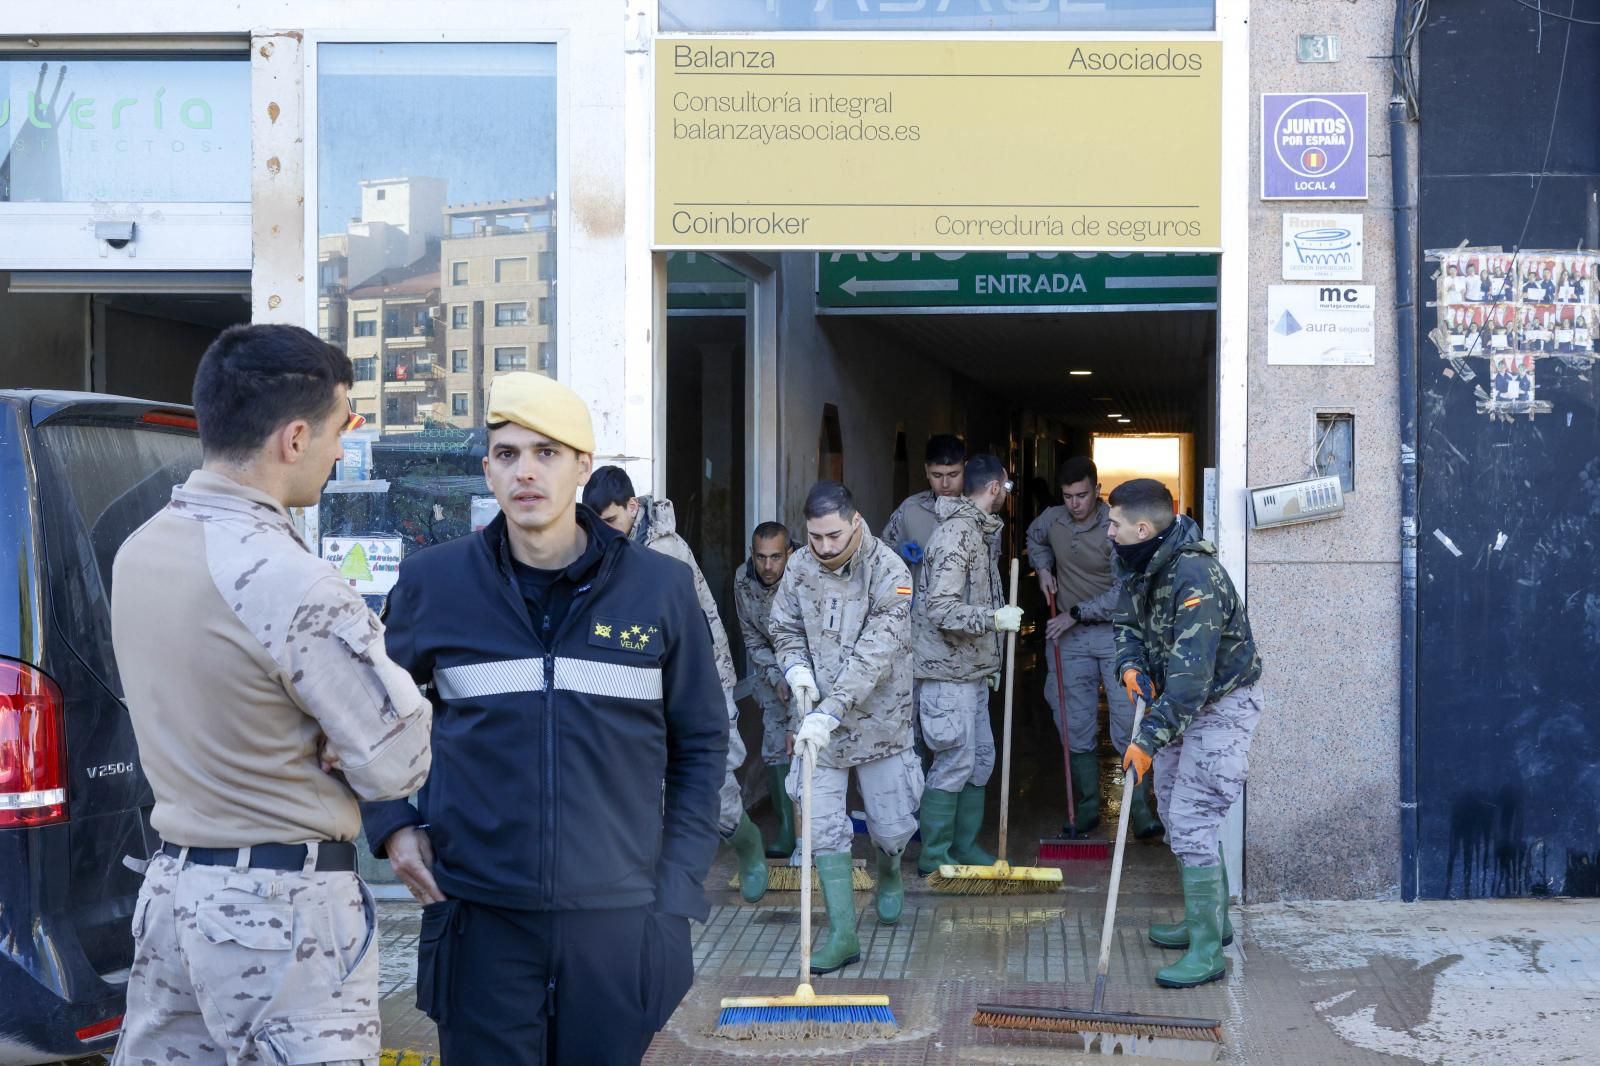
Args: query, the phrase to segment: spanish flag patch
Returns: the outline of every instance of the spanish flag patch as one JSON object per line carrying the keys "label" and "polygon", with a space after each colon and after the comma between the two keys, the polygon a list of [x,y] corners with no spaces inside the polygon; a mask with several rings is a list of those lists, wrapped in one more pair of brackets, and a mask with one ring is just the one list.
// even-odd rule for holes
{"label": "spanish flag patch", "polygon": [[1202,601],[1202,597],[1195,596],[1185,601],[1182,605],[1185,608],[1191,608],[1199,605]]}
{"label": "spanish flag patch", "polygon": [[906,596],[912,595],[914,589],[910,586],[896,586],[896,592],[901,595]]}

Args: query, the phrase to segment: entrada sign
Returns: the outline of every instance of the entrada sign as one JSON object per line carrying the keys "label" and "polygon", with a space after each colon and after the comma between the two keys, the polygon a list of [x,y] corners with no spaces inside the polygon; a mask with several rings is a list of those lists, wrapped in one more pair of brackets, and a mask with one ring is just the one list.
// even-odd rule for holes
{"label": "entrada sign", "polygon": [[877,252],[835,252],[818,254],[818,307],[824,311],[857,308],[885,309],[970,308],[977,310],[1008,306],[1101,310],[1154,305],[1177,309],[1204,309],[1216,306],[1219,257],[1210,254]]}

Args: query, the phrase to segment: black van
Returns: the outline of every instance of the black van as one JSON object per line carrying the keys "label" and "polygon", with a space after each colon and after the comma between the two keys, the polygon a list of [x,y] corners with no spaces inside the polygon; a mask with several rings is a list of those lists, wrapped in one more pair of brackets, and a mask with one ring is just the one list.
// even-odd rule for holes
{"label": "black van", "polygon": [[124,539],[165,505],[173,488],[201,463],[193,411],[184,407],[103,395],[0,390],[0,817],[0,1066],[22,1066],[108,1050],[120,1031],[132,946],[130,922],[141,879],[120,862],[124,855],[149,856],[157,842],[148,822],[153,797],[142,772],[112,650],[109,607],[113,558]]}

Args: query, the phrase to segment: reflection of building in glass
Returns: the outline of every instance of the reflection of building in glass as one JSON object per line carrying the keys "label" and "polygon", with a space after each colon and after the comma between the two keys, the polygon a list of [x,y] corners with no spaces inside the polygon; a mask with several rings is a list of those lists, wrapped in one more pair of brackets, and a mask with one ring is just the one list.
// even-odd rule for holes
{"label": "reflection of building in glass", "polygon": [[552,197],[445,207],[446,183],[433,177],[362,181],[362,213],[341,233],[319,238],[319,333],[344,347],[354,364],[355,384],[351,394],[359,411],[382,433],[418,432],[433,424],[473,427],[482,423],[489,382],[496,374],[525,369],[554,374],[554,229]]}
{"label": "reflection of building in glass", "polygon": [[554,200],[547,197],[446,207],[440,261],[448,402],[438,418],[462,426],[481,425],[490,381],[499,373],[527,369],[554,375]]}

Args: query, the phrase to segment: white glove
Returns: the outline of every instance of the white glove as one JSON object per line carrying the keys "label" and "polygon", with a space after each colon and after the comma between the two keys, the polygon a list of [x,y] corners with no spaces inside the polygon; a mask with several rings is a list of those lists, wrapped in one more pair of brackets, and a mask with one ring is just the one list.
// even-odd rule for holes
{"label": "white glove", "polygon": [[1023,612],[1021,608],[1007,606],[994,611],[994,621],[995,629],[999,632],[1019,632],[1023,617]]}
{"label": "white glove", "polygon": [[815,706],[820,698],[820,693],[811,669],[803,664],[796,664],[786,670],[784,677],[794,697]]}
{"label": "white glove", "polygon": [[819,753],[827,746],[830,734],[840,724],[840,720],[823,711],[813,711],[805,717],[796,735],[795,742],[795,756],[803,760],[808,757],[814,761]]}

